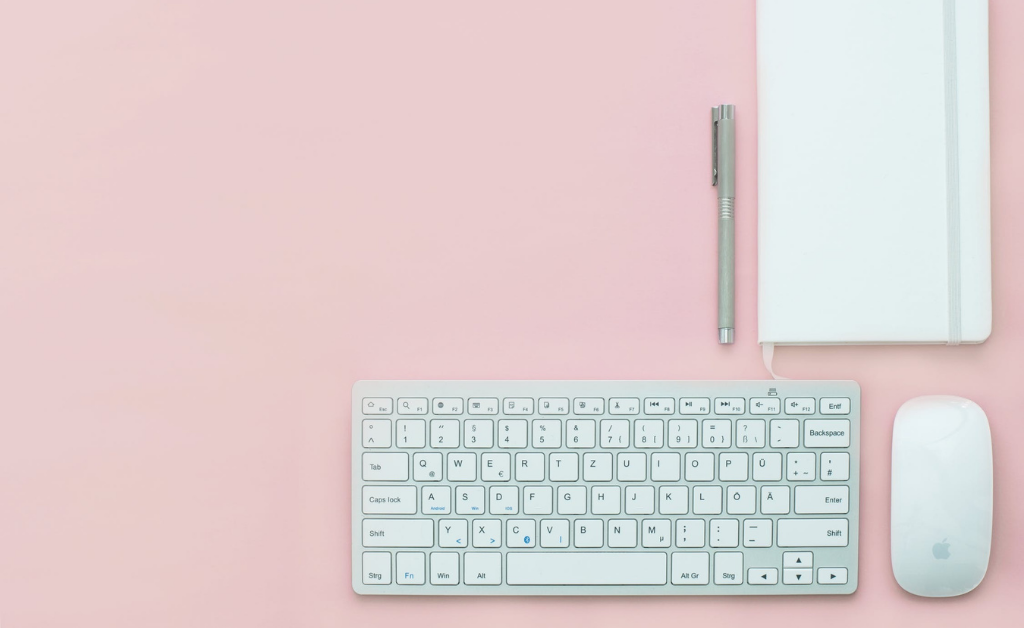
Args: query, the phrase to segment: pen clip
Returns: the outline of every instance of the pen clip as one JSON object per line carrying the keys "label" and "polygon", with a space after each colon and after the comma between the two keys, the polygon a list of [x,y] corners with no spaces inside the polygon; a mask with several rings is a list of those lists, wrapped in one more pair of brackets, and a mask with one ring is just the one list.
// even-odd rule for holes
{"label": "pen clip", "polygon": [[712,107],[712,123],[711,127],[712,137],[712,186],[718,186],[718,135],[717,131],[720,118],[720,112],[719,107]]}

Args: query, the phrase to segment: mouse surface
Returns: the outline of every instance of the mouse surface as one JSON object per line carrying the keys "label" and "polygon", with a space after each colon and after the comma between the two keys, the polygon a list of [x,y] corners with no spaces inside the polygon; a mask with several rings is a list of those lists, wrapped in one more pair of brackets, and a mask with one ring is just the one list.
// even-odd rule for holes
{"label": "mouse surface", "polygon": [[990,428],[984,411],[972,401],[954,396],[924,396],[907,401],[899,410],[895,418],[892,449],[891,548],[893,574],[902,588],[913,594],[930,597],[946,597],[964,594],[977,587],[985,575],[989,560],[992,525],[992,453]]}

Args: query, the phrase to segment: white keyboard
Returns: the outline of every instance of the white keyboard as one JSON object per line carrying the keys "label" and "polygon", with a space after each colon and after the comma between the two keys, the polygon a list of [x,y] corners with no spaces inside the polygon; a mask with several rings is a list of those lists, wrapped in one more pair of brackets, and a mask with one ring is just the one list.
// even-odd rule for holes
{"label": "white keyboard", "polygon": [[854,381],[360,381],[352,388],[353,589],[360,594],[450,595],[655,595],[850,594],[857,588],[858,544],[860,389]]}

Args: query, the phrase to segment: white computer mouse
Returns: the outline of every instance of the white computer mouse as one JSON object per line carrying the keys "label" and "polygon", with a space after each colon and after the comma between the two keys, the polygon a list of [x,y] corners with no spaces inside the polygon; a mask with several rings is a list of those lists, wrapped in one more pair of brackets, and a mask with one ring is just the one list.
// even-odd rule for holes
{"label": "white computer mouse", "polygon": [[964,398],[949,396],[924,396],[905,402],[895,417],[892,451],[891,548],[893,574],[901,587],[912,594],[929,597],[949,597],[967,593],[979,585],[986,573],[989,561],[992,526],[993,487],[991,434],[986,414],[976,403]]}

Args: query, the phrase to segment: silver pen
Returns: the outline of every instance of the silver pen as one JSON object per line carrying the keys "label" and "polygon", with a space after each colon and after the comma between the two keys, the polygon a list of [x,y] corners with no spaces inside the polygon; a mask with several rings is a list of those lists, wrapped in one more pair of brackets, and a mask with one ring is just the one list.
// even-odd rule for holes
{"label": "silver pen", "polygon": [[712,109],[712,185],[718,187],[718,319],[719,343],[730,344],[734,342],[734,297],[735,268],[734,235],[735,168],[735,136],[734,105],[723,104]]}

